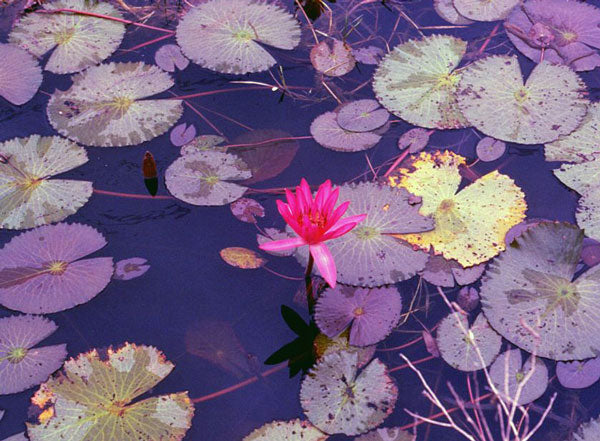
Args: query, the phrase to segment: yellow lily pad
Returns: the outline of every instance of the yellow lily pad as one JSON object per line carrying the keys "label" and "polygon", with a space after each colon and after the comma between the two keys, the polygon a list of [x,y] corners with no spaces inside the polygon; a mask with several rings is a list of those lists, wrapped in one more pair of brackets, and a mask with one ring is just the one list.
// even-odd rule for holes
{"label": "yellow lily pad", "polygon": [[267,261],[252,250],[240,247],[228,247],[230,248],[225,248],[220,251],[220,255],[225,262],[232,266],[244,269],[256,269],[262,267]]}
{"label": "yellow lily pad", "polygon": [[440,151],[433,154],[425,152],[414,158],[410,168],[400,168],[390,179],[390,185],[405,188],[411,193],[422,198],[421,214],[434,217],[436,226],[433,230],[419,233],[393,235],[426,250],[432,248],[436,254],[441,254],[447,259],[456,259],[464,268],[487,261],[505,249],[504,237],[510,228],[524,219],[527,206],[521,189],[507,176],[496,171],[486,174],[458,192],[462,178],[459,171],[460,166],[465,164],[465,158],[450,151]]}

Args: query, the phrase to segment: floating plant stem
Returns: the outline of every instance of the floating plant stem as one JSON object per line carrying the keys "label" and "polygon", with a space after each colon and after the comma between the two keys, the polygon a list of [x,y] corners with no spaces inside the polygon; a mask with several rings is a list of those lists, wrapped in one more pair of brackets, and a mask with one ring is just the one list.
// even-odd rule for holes
{"label": "floating plant stem", "polygon": [[110,196],[114,196],[127,198],[140,199],[177,199],[173,197],[166,195],[161,195],[153,196],[141,194],[136,194],[117,192],[110,191],[97,189],[93,189],[93,193],[105,195]]}
{"label": "floating plant stem", "polygon": [[307,301],[308,306],[310,315],[312,316],[314,312],[315,303],[316,303],[314,296],[313,288],[312,277],[311,277],[314,264],[314,260],[313,255],[309,253],[308,261],[305,273],[305,277],[304,277],[306,289]]}

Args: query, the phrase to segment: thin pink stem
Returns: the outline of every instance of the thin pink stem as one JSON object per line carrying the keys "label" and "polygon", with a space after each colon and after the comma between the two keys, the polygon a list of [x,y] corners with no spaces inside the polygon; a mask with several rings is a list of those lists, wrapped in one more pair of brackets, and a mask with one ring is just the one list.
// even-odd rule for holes
{"label": "thin pink stem", "polygon": [[378,352],[382,352],[393,351],[401,350],[411,346],[423,340],[423,337],[419,337],[404,344],[396,347],[389,348],[377,349]]}
{"label": "thin pink stem", "polygon": [[396,160],[389,168],[385,174],[384,173],[384,177],[388,177],[388,176],[406,157],[409,153],[409,149],[407,148]]}
{"label": "thin pink stem", "polygon": [[[167,99],[187,99],[200,97],[213,95],[222,93],[226,93],[239,91],[256,90],[264,90],[266,89],[271,90],[271,86],[250,86],[248,87],[241,87],[237,88],[221,89],[203,92],[187,95],[180,96],[171,98],[164,98]],[[287,89],[310,89],[309,87],[301,86],[286,86]]]}
{"label": "thin pink stem", "polygon": [[228,148],[241,147],[245,147],[261,145],[268,144],[274,142],[292,140],[300,140],[313,139],[313,136],[300,136],[296,137],[286,137],[269,139],[267,140],[254,143],[233,144],[225,145],[224,147]]}
{"label": "thin pink stem", "polygon": [[140,194],[134,194],[117,192],[107,191],[108,190],[93,189],[93,193],[111,196],[115,196],[120,197],[138,199],[153,199],[158,200],[175,199],[174,197],[165,195],[159,195],[155,196]]}
{"label": "thin pink stem", "polygon": [[174,35],[172,34],[167,34],[145,42],[137,45],[133,47],[120,50],[124,53],[130,52],[144,47],[164,40],[172,37]]}
{"label": "thin pink stem", "polygon": [[[429,356],[421,359],[420,359],[412,363],[412,364],[416,366],[417,365],[431,360],[437,358],[432,355]],[[389,373],[401,370],[409,367],[409,365],[407,364],[402,364],[404,365],[400,365],[388,370]]]}
{"label": "thin pink stem", "polygon": [[489,44],[491,40],[496,34],[500,26],[501,22],[499,22],[493,29],[478,51],[478,54],[481,54],[486,49]]}
{"label": "thin pink stem", "polygon": [[271,273],[279,277],[289,280],[297,281],[304,280],[304,277],[294,277],[285,275],[280,273],[265,266],[262,267],[262,268]]}
{"label": "thin pink stem", "polygon": [[140,27],[167,33],[171,34],[175,34],[175,31],[153,26],[120,18],[107,15],[67,8],[62,8],[58,9],[50,10],[41,9],[34,12],[39,13],[53,14],[58,13],[71,13],[81,15],[96,17],[119,22]]}

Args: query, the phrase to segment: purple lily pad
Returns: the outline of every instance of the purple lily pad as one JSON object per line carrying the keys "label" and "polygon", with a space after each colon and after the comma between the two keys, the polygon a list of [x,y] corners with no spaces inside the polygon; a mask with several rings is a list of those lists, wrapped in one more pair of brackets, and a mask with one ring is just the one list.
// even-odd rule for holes
{"label": "purple lily pad", "polygon": [[0,64],[0,95],[8,101],[16,105],[21,105],[29,101],[37,92],[42,81],[42,71],[36,59],[30,54],[21,48],[8,44],[0,44],[0,58],[6,61],[11,61]]}
{"label": "purple lily pad", "polygon": [[0,250],[0,304],[10,309],[28,313],[44,314],[66,310],[90,300],[103,290],[111,279],[114,270],[112,257],[104,257],[81,259],[105,246],[107,242],[102,235],[92,227],[80,224],[60,224],[44,226],[26,232],[14,238]]}
{"label": "purple lily pad", "polygon": [[427,351],[431,355],[437,358],[441,358],[441,354],[438,347],[437,342],[434,337],[433,337],[429,331],[424,330],[422,333],[422,337]]}
{"label": "purple lily pad", "polygon": [[366,132],[375,130],[383,126],[389,120],[389,114],[387,110],[383,108],[376,100],[368,99],[363,99],[344,104],[339,109],[337,113],[337,122],[342,129],[357,132]]}
{"label": "purple lily pad", "polygon": [[367,47],[352,49],[352,53],[356,61],[368,65],[377,65],[385,53],[383,49],[376,46],[367,46]]}
{"label": "purple lily pad", "polygon": [[20,432],[22,433],[19,433],[4,439],[3,441],[28,441],[30,440],[26,437],[24,432]]}
{"label": "purple lily pad", "polygon": [[[499,391],[500,395],[510,402],[515,401],[519,406],[527,404],[536,400],[543,395],[548,385],[548,371],[544,362],[540,359],[532,356],[523,364],[520,349],[511,349],[499,355],[494,362],[489,371],[489,375]],[[521,386],[520,392],[517,398],[518,387]]]}
{"label": "purple lily pad", "polygon": [[160,68],[168,72],[175,72],[175,68],[183,70],[189,65],[189,61],[183,54],[179,46],[172,44],[167,44],[160,47],[155,54],[155,62]]}
{"label": "purple lily pad", "polygon": [[191,123],[188,127],[186,123],[181,123],[173,128],[170,133],[170,140],[173,145],[179,147],[183,146],[191,142],[196,136],[196,127]]}
{"label": "purple lily pad", "polygon": [[479,295],[478,291],[474,288],[465,286],[460,289],[457,298],[457,303],[464,311],[468,312],[472,311],[478,307],[479,303]]}
{"label": "purple lily pad", "polygon": [[410,153],[417,153],[424,149],[427,145],[429,141],[430,135],[432,131],[427,129],[419,128],[414,128],[402,134],[398,140],[398,148],[401,150],[408,148]]}
{"label": "purple lily pad", "polygon": [[353,70],[356,63],[351,51],[346,44],[339,40],[333,39],[332,45],[326,40],[322,41],[311,49],[310,56],[311,61],[315,69],[325,75],[335,77],[342,76]]}
{"label": "purple lily pad", "polygon": [[248,198],[241,198],[233,202],[230,206],[230,208],[235,217],[241,221],[256,224],[256,217],[261,217],[261,218],[265,216],[265,210],[263,206],[258,202],[252,199]]}
{"label": "purple lily pad", "polygon": [[57,327],[53,322],[41,316],[22,315],[20,316],[12,316],[0,319],[0,395],[21,392],[41,383],[46,380],[50,375],[61,367],[67,354],[65,344],[36,348],[32,348],[55,331]]}
{"label": "purple lily pad", "polygon": [[331,338],[335,337],[351,325],[349,343],[354,346],[366,346],[375,344],[384,339],[394,328],[400,320],[402,303],[400,293],[393,287],[371,288],[358,288],[339,285],[335,288],[326,290],[317,302],[315,310],[315,321],[323,333]]}
{"label": "purple lily pad", "polygon": [[534,220],[529,220],[529,219],[515,225],[506,233],[505,238],[505,243],[508,248],[511,242],[523,234],[524,232],[540,223],[540,221]]}
{"label": "purple lily pad", "polygon": [[365,150],[370,148],[377,144],[380,140],[381,136],[372,132],[353,132],[345,130],[338,125],[336,112],[327,112],[315,118],[310,127],[310,131],[316,142],[326,148],[337,151],[348,152],[353,152]]}
{"label": "purple lily pad", "polygon": [[491,137],[483,137],[478,143],[476,147],[476,153],[479,159],[484,162],[490,162],[494,161],[498,159],[503,155],[506,150],[506,144],[502,141],[497,140]]}
{"label": "purple lily pad", "polygon": [[455,281],[460,285],[468,285],[473,283],[479,279],[485,270],[485,264],[481,264],[466,268],[461,265],[455,260],[447,260],[441,255],[431,254],[422,274],[424,279],[428,282],[434,285],[444,287],[454,287]]}
{"label": "purple lily pad", "polygon": [[584,238],[582,251],[581,254],[581,258],[586,265],[592,267],[600,263],[600,242],[594,240],[589,238]]}
{"label": "purple lily pad", "polygon": [[556,374],[558,379],[562,386],[572,389],[579,389],[586,388],[597,382],[600,378],[600,356],[586,361],[558,362],[556,366]]}
{"label": "purple lily pad", "polygon": [[119,280],[130,280],[141,276],[147,272],[150,267],[151,266],[147,264],[147,260],[144,258],[138,257],[130,258],[118,261],[115,266],[115,272],[113,278]]}

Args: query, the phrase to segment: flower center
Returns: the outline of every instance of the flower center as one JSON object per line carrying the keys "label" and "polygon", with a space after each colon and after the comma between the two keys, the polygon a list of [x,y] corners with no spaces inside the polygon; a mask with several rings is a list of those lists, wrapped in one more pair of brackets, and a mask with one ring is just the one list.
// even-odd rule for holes
{"label": "flower center", "polygon": [[238,41],[242,43],[246,43],[252,40],[254,36],[252,33],[247,30],[243,29],[234,34],[234,38]]}
{"label": "flower center", "polygon": [[212,186],[212,185],[216,185],[220,180],[218,176],[214,175],[210,175],[203,178],[204,181],[208,184]]}
{"label": "flower center", "polygon": [[54,36],[55,44],[60,45],[65,44],[69,42],[75,33],[75,29],[73,28],[69,28],[71,29],[66,29],[56,33]]}
{"label": "flower center", "polygon": [[25,187],[25,190],[29,190],[32,191],[36,189],[43,181],[44,180],[40,178],[35,176],[33,176],[25,179],[20,182],[23,187]]}
{"label": "flower center", "polygon": [[321,229],[325,227],[327,223],[327,218],[322,212],[318,211],[314,211],[310,210],[307,214],[301,214],[298,218],[298,223],[301,225],[307,224],[306,220],[312,226]]}
{"label": "flower center", "polygon": [[522,104],[525,102],[529,95],[529,93],[526,88],[522,87],[514,93],[514,96],[518,104]]}
{"label": "flower center", "polygon": [[134,101],[134,100],[131,99],[127,97],[117,97],[112,101],[111,106],[122,113],[123,114],[126,112]]}
{"label": "flower center", "polygon": [[17,364],[21,362],[25,357],[27,354],[27,349],[25,348],[17,347],[19,348],[14,348],[10,351],[8,353],[6,357],[6,358],[10,363]]}
{"label": "flower center", "polygon": [[578,37],[576,33],[572,31],[563,31],[561,35],[563,39],[568,43],[566,44],[576,41]]}
{"label": "flower center", "polygon": [[355,228],[353,232],[359,239],[364,240],[370,240],[375,238],[379,236],[380,234],[378,230],[372,227],[366,226],[361,226],[363,227]]}
{"label": "flower center", "polygon": [[67,262],[63,261],[54,261],[49,264],[47,268],[51,275],[62,275],[66,271],[68,264]]}
{"label": "flower center", "polygon": [[356,317],[358,317],[364,314],[365,312],[363,308],[362,307],[358,307],[353,310],[353,315]]}

